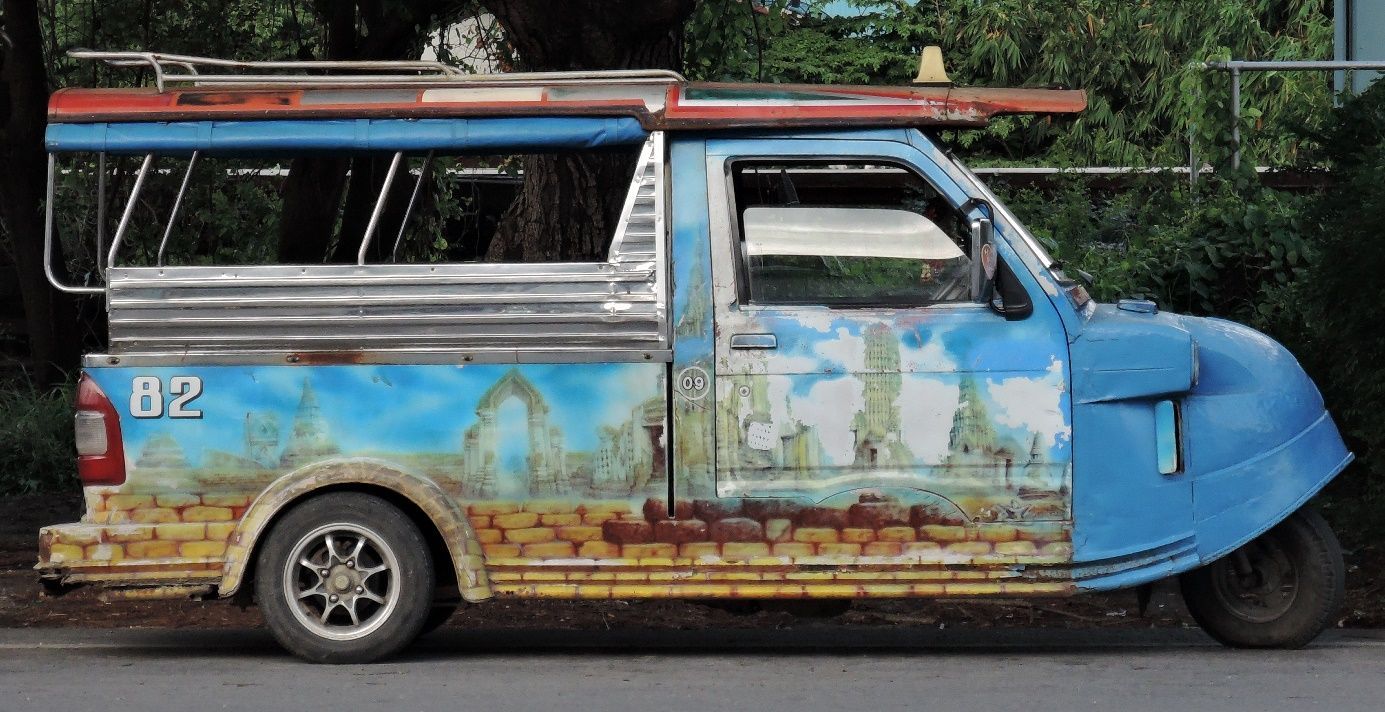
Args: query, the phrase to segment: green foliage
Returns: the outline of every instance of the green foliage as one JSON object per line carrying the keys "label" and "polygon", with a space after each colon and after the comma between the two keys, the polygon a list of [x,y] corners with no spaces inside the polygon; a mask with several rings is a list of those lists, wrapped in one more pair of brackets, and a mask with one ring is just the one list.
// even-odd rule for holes
{"label": "green foliage", "polygon": [[46,390],[18,386],[13,388],[0,388],[0,496],[50,491],[75,491],[77,487],[72,427],[72,389]]}
{"label": "green foliage", "polygon": [[[1210,59],[1326,59],[1332,56],[1331,4],[1325,0],[1210,0],[1201,3],[1088,0],[1061,2],[945,0],[851,0],[856,13],[824,15],[825,2],[811,2],[809,14],[766,24],[761,33],[765,79],[785,82],[904,84],[912,78],[923,46],[941,45],[952,79],[963,86],[1065,86],[1087,90],[1090,109],[1073,119],[1017,117],[1000,120],[984,131],[959,134],[955,140],[973,157],[1063,165],[1186,165],[1189,132],[1196,134],[1199,152],[1222,152],[1230,139],[1230,79],[1225,73],[1203,71],[1199,64]],[[1244,123],[1247,155],[1275,164],[1293,161],[1300,138],[1286,127],[1311,123],[1331,101],[1326,80],[1316,73],[1246,74],[1243,81]],[[707,0],[689,35],[718,37],[688,43],[690,68],[699,78],[756,79],[755,38],[736,28],[746,3],[729,0]],[[1260,126],[1261,114],[1276,117],[1272,125]]]}
{"label": "green foliage", "polygon": [[1332,120],[1312,137],[1322,146],[1320,157],[1331,169],[1334,187],[1317,195],[1304,212],[1303,220],[1317,250],[1313,263],[1295,294],[1304,301],[1305,320],[1297,335],[1296,351],[1314,376],[1358,460],[1353,477],[1342,478],[1337,485],[1337,507],[1349,511],[1361,532],[1385,528],[1385,375],[1385,332],[1375,308],[1385,303],[1385,243],[1380,240],[1385,231],[1385,83],[1377,82],[1370,90],[1332,112]]}
{"label": "green foliage", "polygon": [[772,0],[762,3],[749,0],[700,0],[684,28],[684,55],[685,73],[692,78],[711,81],[780,81],[781,75],[764,62],[766,50],[773,42],[782,41],[793,32],[799,18],[789,10],[790,0]]}
{"label": "green foliage", "polygon": [[1302,275],[1310,249],[1298,215],[1306,198],[1233,181],[1207,179],[1195,192],[1187,186],[1185,176],[1149,175],[1114,193],[1093,193],[1076,177],[1060,180],[1054,187],[1010,189],[998,185],[1011,208],[1060,260],[1094,275],[1093,296],[1103,302],[1136,295],[1154,299],[1167,309],[1185,313],[1218,315],[1264,327],[1279,317],[1276,305],[1280,292]]}

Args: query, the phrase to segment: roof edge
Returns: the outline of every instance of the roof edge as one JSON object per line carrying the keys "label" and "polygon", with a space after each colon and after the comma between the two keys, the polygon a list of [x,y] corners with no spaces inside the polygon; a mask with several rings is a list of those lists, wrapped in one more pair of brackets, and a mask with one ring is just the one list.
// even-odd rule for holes
{"label": "roof edge", "polygon": [[281,119],[534,117],[548,116],[633,117],[647,130],[709,130],[738,128],[878,126],[984,127],[995,116],[1023,114],[1072,114],[1086,109],[1086,94],[1081,90],[967,87],[925,87],[669,82],[654,84],[608,84],[460,87],[405,85],[283,85],[104,89],[67,88],[54,92],[49,101],[50,123],[139,122]]}

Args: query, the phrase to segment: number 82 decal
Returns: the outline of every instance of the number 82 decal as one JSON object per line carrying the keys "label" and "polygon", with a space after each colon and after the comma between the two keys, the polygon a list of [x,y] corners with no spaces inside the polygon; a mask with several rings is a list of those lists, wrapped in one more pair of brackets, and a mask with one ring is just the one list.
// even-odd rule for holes
{"label": "number 82 decal", "polygon": [[[129,408],[131,415],[136,418],[159,418],[165,414],[165,391],[162,380],[158,377],[148,376],[133,377]],[[187,407],[203,393],[202,378],[195,376],[173,376],[168,379],[167,395],[173,396],[167,407],[167,417],[179,419],[200,419],[204,416],[201,410]]]}

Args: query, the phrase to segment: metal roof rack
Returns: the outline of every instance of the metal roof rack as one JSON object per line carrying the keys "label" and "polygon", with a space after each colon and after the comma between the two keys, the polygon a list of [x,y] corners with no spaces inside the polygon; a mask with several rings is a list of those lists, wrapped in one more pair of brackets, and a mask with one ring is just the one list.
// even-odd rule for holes
{"label": "metal roof rack", "polygon": [[71,58],[98,60],[115,67],[147,67],[152,70],[156,87],[161,93],[170,84],[193,86],[235,86],[258,85],[420,84],[453,86],[562,84],[575,83],[670,83],[687,81],[682,75],[670,70],[622,70],[469,74],[454,66],[435,61],[414,60],[342,61],[245,61],[140,51],[106,51],[75,49],[67,52]]}

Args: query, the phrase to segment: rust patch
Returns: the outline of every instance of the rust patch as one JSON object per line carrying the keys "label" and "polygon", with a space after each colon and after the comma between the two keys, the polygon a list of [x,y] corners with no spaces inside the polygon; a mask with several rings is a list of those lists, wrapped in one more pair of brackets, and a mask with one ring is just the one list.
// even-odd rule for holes
{"label": "rust patch", "polygon": [[245,105],[292,106],[296,93],[284,93],[280,92],[268,93],[250,93],[242,92],[190,93],[178,93],[174,104],[181,106],[236,106]]}
{"label": "rust patch", "polygon": [[288,363],[303,365],[351,365],[364,363],[367,359],[366,351],[328,351],[326,352],[297,352],[289,354],[287,358]]}

